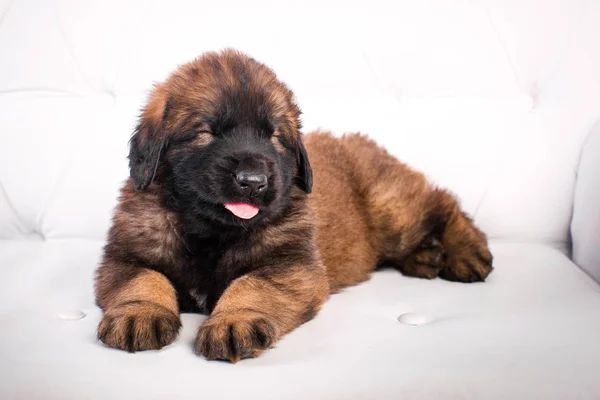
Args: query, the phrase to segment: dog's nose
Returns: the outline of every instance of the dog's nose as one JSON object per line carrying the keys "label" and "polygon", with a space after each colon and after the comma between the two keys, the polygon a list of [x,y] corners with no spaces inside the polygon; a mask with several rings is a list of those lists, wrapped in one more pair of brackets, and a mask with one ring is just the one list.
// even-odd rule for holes
{"label": "dog's nose", "polygon": [[236,175],[236,181],[238,185],[244,194],[249,196],[256,195],[262,192],[267,188],[268,184],[267,175],[259,173],[242,171]]}

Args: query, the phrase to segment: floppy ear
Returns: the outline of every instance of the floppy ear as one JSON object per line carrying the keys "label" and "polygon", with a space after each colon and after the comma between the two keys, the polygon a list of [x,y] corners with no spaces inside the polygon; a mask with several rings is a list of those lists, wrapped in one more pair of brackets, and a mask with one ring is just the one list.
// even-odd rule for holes
{"label": "floppy ear", "polygon": [[130,175],[137,190],[143,190],[152,183],[158,167],[161,154],[167,145],[167,139],[162,131],[163,121],[168,111],[169,102],[162,97],[157,89],[152,95],[147,106],[142,113],[140,120],[129,143],[130,144],[129,161]]}
{"label": "floppy ear", "polygon": [[306,150],[300,137],[297,142],[296,151],[297,175],[295,179],[296,183],[303,191],[307,193],[311,193],[312,189],[313,182],[312,171]]}
{"label": "floppy ear", "polygon": [[138,126],[130,141],[129,163],[130,171],[130,175],[133,180],[135,188],[138,190],[144,190],[153,180],[157,169],[160,156],[165,144],[165,139],[157,140],[151,128],[144,128],[144,124],[142,121]]}

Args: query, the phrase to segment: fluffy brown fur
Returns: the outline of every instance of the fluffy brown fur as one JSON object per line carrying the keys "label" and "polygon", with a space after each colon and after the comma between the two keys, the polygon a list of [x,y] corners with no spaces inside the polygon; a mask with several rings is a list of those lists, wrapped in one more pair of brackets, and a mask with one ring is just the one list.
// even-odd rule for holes
{"label": "fluffy brown fur", "polygon": [[[238,360],[259,355],[289,331],[314,317],[330,293],[363,281],[381,264],[393,265],[407,275],[431,279],[435,277],[464,282],[483,281],[492,269],[492,259],[485,237],[459,207],[454,197],[428,183],[423,175],[407,167],[363,135],[352,134],[337,138],[323,131],[300,137],[300,112],[289,89],[267,67],[238,52],[229,50],[219,53],[208,53],[178,69],[167,81],[154,87],[131,142],[130,164],[131,177],[123,187],[96,280],[96,298],[105,313],[98,328],[98,338],[108,346],[129,351],[158,349],[174,341],[180,328],[179,312],[186,311],[210,313],[198,332],[194,351],[210,359]],[[267,187],[252,193],[236,179],[239,169],[264,174],[268,179]],[[239,219],[222,205],[231,201],[248,203],[260,209],[259,214],[250,220]]]}

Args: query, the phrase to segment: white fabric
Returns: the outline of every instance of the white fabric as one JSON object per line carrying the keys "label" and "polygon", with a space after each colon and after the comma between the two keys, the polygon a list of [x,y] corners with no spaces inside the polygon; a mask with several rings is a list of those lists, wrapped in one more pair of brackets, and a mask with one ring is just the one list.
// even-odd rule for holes
{"label": "white fabric", "polygon": [[600,121],[595,127],[586,141],[582,154],[578,172],[572,225],[573,251],[573,260],[597,281],[600,282],[600,156]]}
{"label": "white fabric", "polygon": [[[598,213],[585,188],[596,182],[600,149],[589,140],[577,174],[583,145],[600,113],[600,45],[600,2],[592,0],[374,0],[281,2],[272,0],[177,1],[59,0],[0,0],[0,284],[0,398],[149,398],[204,397],[289,398],[303,390],[301,398],[553,398],[600,397],[600,383],[593,378],[599,369],[599,289],[569,260],[571,215],[575,258],[592,276],[597,271],[593,217]],[[152,81],[163,79],[174,67],[207,50],[233,46],[272,66],[296,93],[306,129],[367,132],[392,152],[459,196],[464,207],[493,240],[497,264],[488,284],[470,285],[412,280],[391,271],[333,298],[316,320],[297,330],[262,358],[233,366],[207,362],[191,354],[190,344],[202,316],[184,316],[185,329],[177,344],[162,352],[131,355],[101,348],[93,339],[99,312],[93,304],[92,279],[121,182],[127,177],[127,142]],[[395,322],[395,317],[412,309],[439,318],[437,322],[413,328]],[[74,309],[90,314],[81,321],[59,321],[54,315]]]}
{"label": "white fabric", "polygon": [[[405,399],[409,400],[462,398],[477,399],[599,399],[598,372],[600,368],[600,288],[559,251],[541,245],[493,243],[497,269],[484,284],[459,284],[440,280],[428,281],[404,277],[394,271],[378,271],[369,282],[332,296],[316,319],[289,334],[277,346],[259,358],[232,365],[221,362],[208,362],[192,354],[192,342],[203,316],[186,314],[182,317],[184,328],[176,342],[160,351],[131,354],[105,348],[95,340],[95,330],[101,314],[92,304],[91,286],[94,264],[101,249],[101,241],[52,240],[43,243],[22,242],[17,246],[0,242],[0,262],[20,266],[21,272],[10,275],[11,292],[2,294],[2,305],[9,308],[0,312],[0,377],[0,399],[201,399]],[[397,321],[397,317],[411,311],[430,317],[430,323],[412,328]],[[56,314],[73,309],[83,310],[89,316],[77,321],[61,321]]]}

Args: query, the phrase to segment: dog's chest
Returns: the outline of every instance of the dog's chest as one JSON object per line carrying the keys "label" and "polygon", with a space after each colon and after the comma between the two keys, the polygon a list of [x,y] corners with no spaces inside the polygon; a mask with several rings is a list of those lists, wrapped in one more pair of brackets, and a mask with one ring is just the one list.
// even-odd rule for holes
{"label": "dog's chest", "polygon": [[254,263],[249,244],[241,240],[233,243],[221,243],[213,241],[199,244],[192,249],[187,257],[179,277],[174,279],[179,298],[182,311],[197,311],[205,313],[210,313],[225,290],[233,280],[257,267],[260,263]]}

